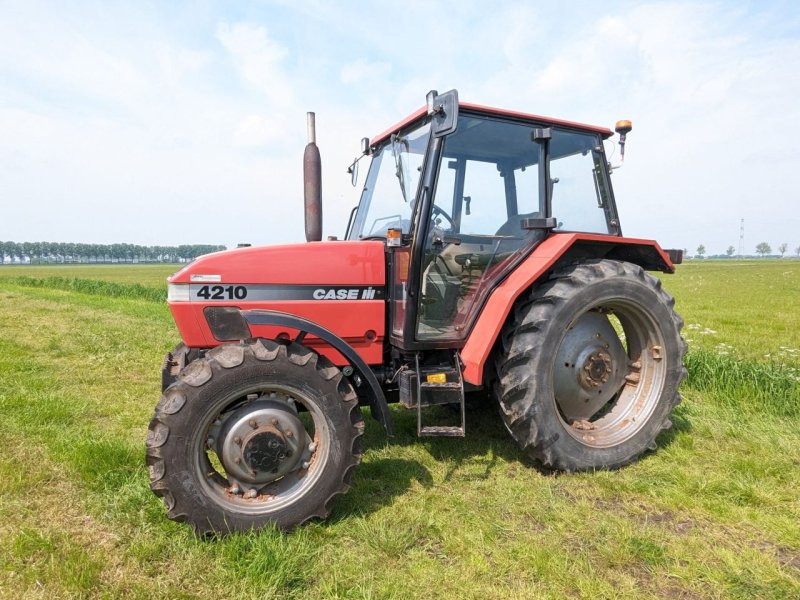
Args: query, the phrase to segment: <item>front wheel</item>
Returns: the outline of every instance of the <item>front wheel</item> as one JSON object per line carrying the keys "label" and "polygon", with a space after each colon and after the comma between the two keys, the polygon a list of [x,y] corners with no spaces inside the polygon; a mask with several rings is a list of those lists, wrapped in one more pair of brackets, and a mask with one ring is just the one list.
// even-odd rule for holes
{"label": "front wheel", "polygon": [[671,425],[669,415],[680,399],[678,388],[686,372],[681,362],[687,346],[680,336],[682,321],[673,310],[674,300],[663,290],[659,281],[634,264],[609,260],[593,260],[560,269],[521,302],[503,332],[502,347],[496,359],[497,380],[495,390],[506,427],[527,455],[549,468],[572,471],[620,467],[637,459],[646,449],[654,449],[657,434]]}
{"label": "front wheel", "polygon": [[149,428],[146,451],[152,490],[165,501],[169,519],[189,522],[199,534],[243,531],[271,524],[287,530],[313,517],[325,518],[331,498],[348,490],[353,470],[360,460],[364,426],[355,391],[339,370],[325,358],[300,345],[259,339],[251,343],[219,346],[186,366],[163,394]]}

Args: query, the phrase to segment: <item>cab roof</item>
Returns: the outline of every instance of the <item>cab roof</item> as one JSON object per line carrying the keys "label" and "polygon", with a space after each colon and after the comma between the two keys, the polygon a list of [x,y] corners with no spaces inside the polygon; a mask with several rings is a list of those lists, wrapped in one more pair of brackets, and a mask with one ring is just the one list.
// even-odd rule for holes
{"label": "cab roof", "polygon": [[[550,124],[600,134],[606,139],[614,133],[608,128],[528,113],[490,107],[471,103],[459,102],[459,110],[491,116],[506,117],[543,124]],[[387,139],[394,133],[426,115],[428,110],[424,106],[419,109],[377,136],[371,140],[370,145],[373,146],[379,144]]]}

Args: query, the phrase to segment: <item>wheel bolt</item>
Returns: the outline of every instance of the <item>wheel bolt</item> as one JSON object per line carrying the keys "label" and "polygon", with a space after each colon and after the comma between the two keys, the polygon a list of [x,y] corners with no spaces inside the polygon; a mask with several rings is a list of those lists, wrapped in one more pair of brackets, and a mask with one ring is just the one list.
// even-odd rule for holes
{"label": "wheel bolt", "polygon": [[240,493],[240,488],[236,485],[232,485],[229,489],[228,487],[228,492],[232,494],[237,495]]}
{"label": "wheel bolt", "polygon": [[213,437],[208,437],[207,440],[207,446],[210,448],[214,446],[215,440]]}
{"label": "wheel bolt", "polygon": [[234,458],[234,463],[239,464],[241,463],[241,458],[237,456],[237,457]]}
{"label": "wheel bolt", "polygon": [[280,423],[279,422],[277,418],[272,418],[271,420],[271,424],[274,426],[276,426]]}
{"label": "wheel bolt", "polygon": [[315,442],[313,442],[308,445],[308,449],[310,452],[314,452],[317,448],[317,443]]}
{"label": "wheel bolt", "polygon": [[304,469],[307,470],[310,466],[310,462],[308,461],[304,461],[301,466],[303,470]]}
{"label": "wheel bolt", "polygon": [[248,422],[248,424],[252,427],[250,428],[256,429],[258,426],[258,424],[256,420],[254,419],[250,419]]}
{"label": "wheel bolt", "polygon": [[240,437],[239,436],[235,436],[233,441],[234,441],[235,444],[240,445],[241,445],[242,441]]}
{"label": "wheel bolt", "polygon": [[249,499],[255,498],[258,494],[257,490],[255,488],[251,488],[244,494],[244,498]]}
{"label": "wheel bolt", "polygon": [[292,438],[293,436],[293,432],[290,430],[286,432],[285,435],[288,438]]}

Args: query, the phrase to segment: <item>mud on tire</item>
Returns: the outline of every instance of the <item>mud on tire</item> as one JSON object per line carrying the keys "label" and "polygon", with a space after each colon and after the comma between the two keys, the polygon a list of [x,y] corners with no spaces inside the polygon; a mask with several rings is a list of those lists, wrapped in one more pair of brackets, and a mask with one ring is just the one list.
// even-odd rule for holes
{"label": "mud on tire", "polygon": [[336,366],[302,345],[261,339],[241,344],[220,345],[186,366],[161,397],[150,424],[146,444],[151,490],[163,499],[170,519],[190,523],[198,534],[244,531],[270,524],[287,530],[309,519],[326,517],[333,497],[348,490],[354,468],[361,460],[364,424],[354,389]]}
{"label": "mud on tire", "polygon": [[671,426],[670,412],[680,401],[679,386],[687,372],[681,363],[687,346],[680,336],[683,320],[673,311],[674,301],[661,287],[661,282],[634,264],[609,260],[594,260],[561,268],[519,301],[501,336],[501,345],[495,359],[496,376],[495,391],[505,426],[527,456],[548,468],[569,471],[616,468],[636,460],[644,451],[655,448],[657,434]]}

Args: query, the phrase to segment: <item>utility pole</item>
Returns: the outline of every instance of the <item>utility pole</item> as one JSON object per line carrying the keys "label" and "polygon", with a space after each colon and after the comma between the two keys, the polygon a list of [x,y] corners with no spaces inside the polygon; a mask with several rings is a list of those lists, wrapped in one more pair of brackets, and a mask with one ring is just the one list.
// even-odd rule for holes
{"label": "utility pole", "polygon": [[744,220],[742,217],[740,224],[739,248],[739,258],[741,259],[743,254],[744,242]]}

